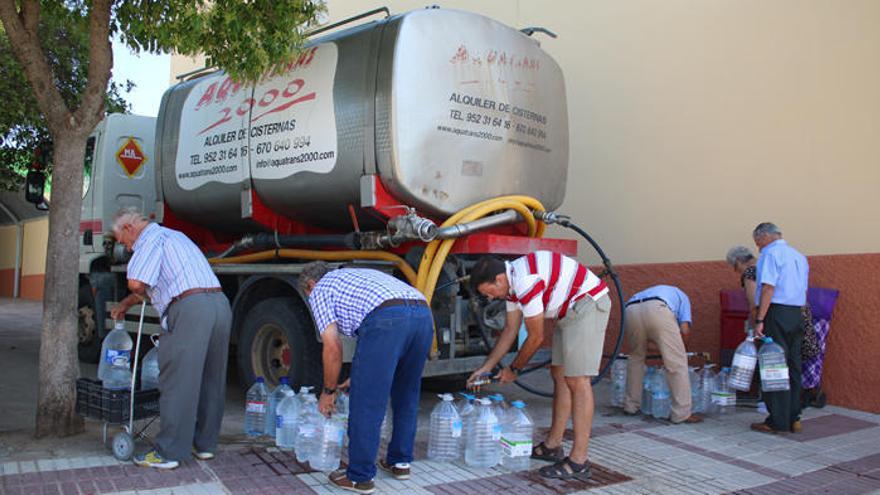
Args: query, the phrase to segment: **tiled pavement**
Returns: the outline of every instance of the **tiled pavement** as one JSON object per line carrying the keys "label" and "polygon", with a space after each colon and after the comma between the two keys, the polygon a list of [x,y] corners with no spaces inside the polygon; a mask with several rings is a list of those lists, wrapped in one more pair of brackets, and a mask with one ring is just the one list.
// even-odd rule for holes
{"label": "tiled pavement", "polygon": [[[734,414],[707,419],[703,424],[677,426],[650,420],[620,416],[602,407],[597,415],[590,449],[595,475],[589,482],[557,482],[541,479],[534,470],[544,463],[534,462],[531,471],[514,473],[501,468],[475,470],[458,463],[438,463],[419,459],[414,463],[412,480],[396,481],[380,471],[376,483],[380,493],[404,494],[471,494],[480,493],[543,494],[588,493],[621,494],[662,494],[723,493],[754,494],[821,493],[848,494],[880,492],[880,416],[830,406],[821,410],[807,409],[802,434],[770,435],[749,431],[748,424],[760,418],[753,410],[743,409]],[[109,456],[75,457],[33,461],[0,460],[0,494],[68,494],[79,495],[111,493],[145,494],[288,493],[321,494],[340,493],[329,486],[325,476],[297,463],[289,453],[261,445],[225,444],[214,461],[188,461],[172,472],[157,472],[118,462]],[[417,459],[424,458],[424,432],[420,433],[416,451]]]}

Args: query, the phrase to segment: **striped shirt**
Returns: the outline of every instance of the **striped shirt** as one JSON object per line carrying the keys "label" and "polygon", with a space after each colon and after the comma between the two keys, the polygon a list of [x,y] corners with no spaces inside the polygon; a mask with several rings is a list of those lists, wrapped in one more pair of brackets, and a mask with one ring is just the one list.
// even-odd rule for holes
{"label": "striped shirt", "polygon": [[543,314],[547,318],[563,318],[572,304],[587,295],[595,300],[607,294],[609,290],[605,282],[575,260],[560,254],[548,251],[538,251],[505,263],[510,289],[507,305],[507,311],[521,310],[526,318]]}
{"label": "striped shirt", "polygon": [[330,324],[336,323],[339,332],[348,336],[355,336],[360,325],[370,312],[387,300],[398,299],[420,300],[425,301],[425,297],[419,291],[403,282],[385,273],[371,269],[340,268],[327,273],[318,281],[308,298],[314,320],[320,333],[323,333]]}
{"label": "striped shirt", "polygon": [[[190,239],[180,232],[151,223],[140,234],[133,246],[133,254],[128,264],[127,271],[128,279],[140,281],[147,285],[147,292],[151,303],[159,313],[164,315],[173,298],[190,289],[220,287],[220,284],[204,255]],[[165,327],[164,317],[161,325]]]}

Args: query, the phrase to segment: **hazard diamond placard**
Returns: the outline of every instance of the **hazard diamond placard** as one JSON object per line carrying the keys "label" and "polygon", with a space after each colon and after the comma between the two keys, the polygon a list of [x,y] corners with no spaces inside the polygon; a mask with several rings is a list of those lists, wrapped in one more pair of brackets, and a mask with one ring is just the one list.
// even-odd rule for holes
{"label": "hazard diamond placard", "polygon": [[147,160],[146,156],[136,141],[134,137],[129,137],[123,146],[117,151],[116,156],[117,161],[129,177],[134,176],[140,169]]}

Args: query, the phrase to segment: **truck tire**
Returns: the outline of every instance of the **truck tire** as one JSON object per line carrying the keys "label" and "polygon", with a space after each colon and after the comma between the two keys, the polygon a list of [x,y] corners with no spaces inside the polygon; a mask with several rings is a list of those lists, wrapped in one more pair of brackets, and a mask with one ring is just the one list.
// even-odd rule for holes
{"label": "truck tire", "polygon": [[78,356],[80,361],[93,364],[98,363],[102,342],[97,325],[95,304],[90,285],[82,285],[79,290],[78,297]]}
{"label": "truck tire", "polygon": [[262,301],[252,307],[245,316],[237,345],[237,360],[242,386],[247,389],[255,380],[257,376],[263,376],[268,386],[274,387],[282,376],[288,376],[292,387],[296,390],[303,385],[319,387],[322,383],[322,347],[316,338],[313,324],[305,308],[289,297],[278,297]]}

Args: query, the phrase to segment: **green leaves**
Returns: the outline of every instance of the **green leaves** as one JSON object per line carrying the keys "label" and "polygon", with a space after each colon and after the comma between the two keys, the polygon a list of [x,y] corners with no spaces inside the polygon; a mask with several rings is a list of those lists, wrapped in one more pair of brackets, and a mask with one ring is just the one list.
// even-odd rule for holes
{"label": "green leaves", "polygon": [[124,42],[134,49],[155,52],[176,52],[187,56],[206,55],[210,64],[221,68],[238,81],[256,81],[274,64],[288,62],[295,57],[304,40],[302,35],[305,28],[315,23],[317,15],[325,10],[323,3],[303,0],[227,0],[205,1],[167,0],[163,1],[135,0],[120,2],[115,6],[113,31],[119,33]]}

